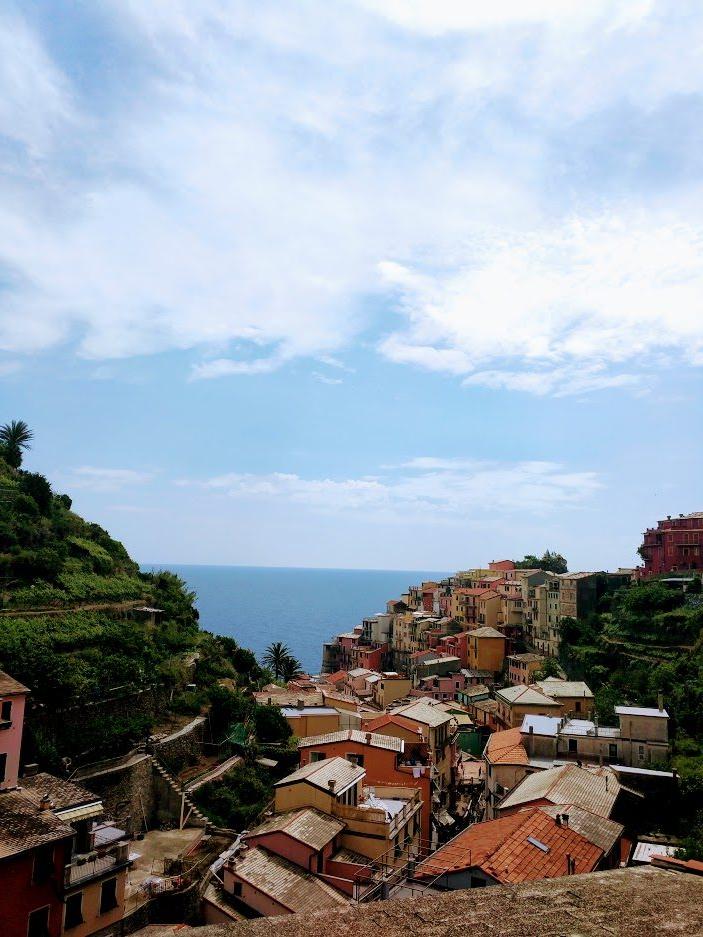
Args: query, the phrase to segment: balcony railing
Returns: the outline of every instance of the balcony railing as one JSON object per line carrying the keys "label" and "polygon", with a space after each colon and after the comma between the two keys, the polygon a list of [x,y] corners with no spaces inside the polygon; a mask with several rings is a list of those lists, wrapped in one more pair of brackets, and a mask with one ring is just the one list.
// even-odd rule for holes
{"label": "balcony railing", "polygon": [[90,853],[74,857],[73,862],[66,866],[64,872],[64,887],[69,888],[88,879],[94,878],[127,866],[129,862],[129,842],[115,844],[117,845],[99,853]]}

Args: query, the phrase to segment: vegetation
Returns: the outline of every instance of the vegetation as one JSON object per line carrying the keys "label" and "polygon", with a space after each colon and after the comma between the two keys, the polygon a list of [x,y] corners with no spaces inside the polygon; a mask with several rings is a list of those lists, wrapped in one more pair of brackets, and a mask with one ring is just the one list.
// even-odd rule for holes
{"label": "vegetation", "polygon": [[546,550],[541,558],[534,555],[527,554],[522,560],[515,561],[515,565],[517,569],[539,569],[555,573],[566,573],[568,569],[567,561],[562,555],[554,551]]}
{"label": "vegetation", "polygon": [[686,849],[691,858],[697,848],[703,859],[703,841],[698,814],[703,797],[703,598],[695,586],[685,592],[678,588],[672,589],[655,579],[625,587],[602,598],[599,611],[582,620],[564,619],[561,625],[561,664],[570,677],[585,679],[594,691],[596,711],[602,724],[615,724],[614,706],[620,704],[656,706],[660,692],[670,716],[670,734],[673,739],[671,766],[680,776],[680,810],[681,829],[687,831]]}
{"label": "vegetation", "polygon": [[280,678],[287,681],[301,673],[302,668],[300,663],[292,654],[289,648],[283,642],[273,642],[266,650],[263,656],[263,662],[265,666],[270,668],[276,679]]}
{"label": "vegetation", "polygon": [[32,432],[24,421],[14,420],[0,427],[0,455],[13,469],[20,469],[24,450],[28,449],[33,436]]}

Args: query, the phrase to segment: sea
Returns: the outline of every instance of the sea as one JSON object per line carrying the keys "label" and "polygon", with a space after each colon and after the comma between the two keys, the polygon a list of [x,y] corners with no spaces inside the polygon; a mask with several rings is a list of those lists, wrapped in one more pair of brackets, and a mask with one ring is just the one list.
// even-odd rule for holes
{"label": "sea", "polygon": [[146,571],[168,569],[180,575],[196,594],[201,627],[216,634],[230,636],[260,657],[271,642],[280,641],[286,643],[308,673],[318,673],[321,667],[322,645],[340,632],[350,630],[365,617],[384,610],[387,599],[396,598],[410,585],[446,576],[447,572],[289,568],[156,564],[146,564],[141,567]]}

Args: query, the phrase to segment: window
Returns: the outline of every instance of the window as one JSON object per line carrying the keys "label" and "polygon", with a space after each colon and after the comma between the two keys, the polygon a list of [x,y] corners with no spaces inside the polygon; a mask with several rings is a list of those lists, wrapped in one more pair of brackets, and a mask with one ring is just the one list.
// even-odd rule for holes
{"label": "window", "polygon": [[577,712],[581,712],[581,702],[579,701],[575,701],[575,711]]}
{"label": "window", "polygon": [[32,880],[33,884],[44,884],[54,872],[54,848],[52,844],[47,846],[39,847],[34,853],[34,858],[32,876]]}
{"label": "window", "polygon": [[364,763],[364,756],[360,754],[354,753],[346,753],[345,757],[350,763],[359,767],[363,767]]}
{"label": "window", "polygon": [[73,928],[83,923],[84,919],[82,913],[82,902],[83,894],[80,892],[70,896],[66,899],[65,910],[65,921],[64,925],[65,929]]}
{"label": "window", "polygon": [[47,906],[33,911],[28,915],[27,937],[49,937],[49,918],[50,908]]}
{"label": "window", "polygon": [[314,751],[310,753],[310,762],[317,762],[325,759],[325,753],[323,752]]}
{"label": "window", "polygon": [[235,897],[241,897],[242,893],[242,882],[234,881],[232,885],[232,890],[231,894]]}
{"label": "window", "polygon": [[6,773],[7,753],[0,753],[0,783],[6,780]]}
{"label": "window", "polygon": [[6,700],[1,703],[0,709],[0,721],[7,722],[11,721],[12,707],[12,700]]}
{"label": "window", "polygon": [[100,905],[100,914],[103,914],[117,907],[118,905],[116,894],[117,879],[113,878],[107,880],[102,883]]}
{"label": "window", "polygon": [[578,744],[577,739],[568,739],[568,749],[569,753],[578,753]]}
{"label": "window", "polygon": [[639,759],[644,761],[645,757],[645,746],[643,745],[639,745],[638,747]]}

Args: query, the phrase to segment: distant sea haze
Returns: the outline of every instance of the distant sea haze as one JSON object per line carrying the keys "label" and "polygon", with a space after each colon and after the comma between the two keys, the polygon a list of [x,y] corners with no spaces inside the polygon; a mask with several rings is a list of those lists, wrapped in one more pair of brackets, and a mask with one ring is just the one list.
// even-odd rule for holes
{"label": "distant sea haze", "polygon": [[288,645],[306,671],[316,673],[320,671],[323,642],[330,640],[339,632],[350,630],[365,617],[384,610],[387,599],[399,597],[409,585],[446,576],[446,572],[310,569],[257,567],[144,564],[142,570],[169,569],[181,576],[196,594],[201,626],[211,632],[232,637],[260,657],[271,642],[282,641]]}

